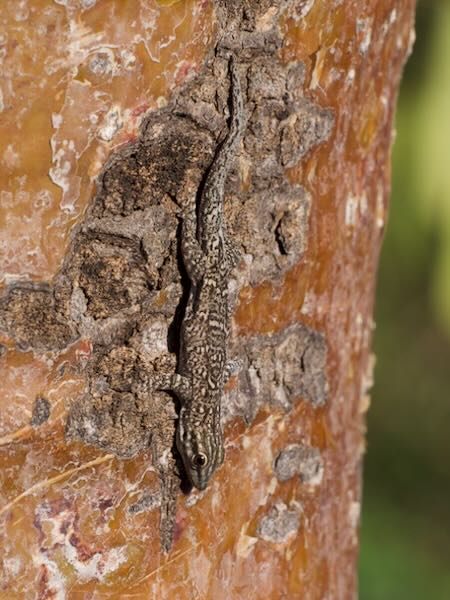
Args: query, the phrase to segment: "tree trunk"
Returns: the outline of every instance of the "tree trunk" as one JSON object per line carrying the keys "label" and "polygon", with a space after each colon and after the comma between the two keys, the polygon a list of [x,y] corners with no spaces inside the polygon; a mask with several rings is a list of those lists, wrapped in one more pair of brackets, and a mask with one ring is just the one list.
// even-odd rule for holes
{"label": "tree trunk", "polygon": [[[3,391],[0,398],[1,534],[1,598],[314,599],[357,597],[356,572],[365,414],[374,361],[370,351],[375,274],[386,216],[393,111],[402,67],[413,41],[414,1],[231,0],[140,1],[28,0],[2,8],[4,66],[0,139],[3,285],[0,309]],[[229,128],[229,55],[234,55],[244,98],[245,134],[226,180],[224,207],[227,232],[241,253],[228,283],[232,322],[227,354],[240,359],[241,368],[226,385],[222,405],[226,458],[203,491],[191,489],[174,440],[180,407],[175,395],[148,386],[152,374],[180,369],[180,330],[191,284],[182,261],[180,226],[191,198],[201,194],[205,176]]]}

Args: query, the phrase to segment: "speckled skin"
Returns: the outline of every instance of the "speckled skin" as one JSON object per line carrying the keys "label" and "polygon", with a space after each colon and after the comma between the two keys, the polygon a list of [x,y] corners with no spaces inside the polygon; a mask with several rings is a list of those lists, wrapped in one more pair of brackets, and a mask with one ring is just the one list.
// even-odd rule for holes
{"label": "speckled skin", "polygon": [[211,476],[224,459],[224,445],[221,424],[221,403],[224,385],[236,366],[236,361],[227,361],[227,343],[229,331],[228,283],[230,273],[240,257],[227,235],[223,215],[223,202],[225,181],[243,133],[245,123],[242,93],[235,60],[232,56],[230,62],[232,116],[228,133],[217,152],[206,176],[197,211],[195,196],[184,213],[182,231],[182,252],[183,260],[191,282],[191,287],[182,328],[180,366],[178,374],[161,378],[158,382],[158,387],[174,391],[182,402],[177,432],[177,447],[183,459],[186,471],[192,484],[199,489],[205,489]]}

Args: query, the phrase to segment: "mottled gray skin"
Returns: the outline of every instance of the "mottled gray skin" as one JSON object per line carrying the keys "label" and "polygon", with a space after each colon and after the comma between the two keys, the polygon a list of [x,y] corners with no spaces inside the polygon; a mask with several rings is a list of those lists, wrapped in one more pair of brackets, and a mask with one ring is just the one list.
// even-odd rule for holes
{"label": "mottled gray skin", "polygon": [[179,374],[158,377],[157,387],[174,391],[182,402],[177,431],[177,447],[182,457],[188,477],[193,485],[200,490],[205,489],[214,471],[222,464],[224,457],[224,444],[221,423],[221,404],[224,384],[236,368],[236,361],[227,361],[227,343],[229,332],[228,283],[230,272],[240,259],[238,253],[227,236],[223,213],[224,185],[243,133],[245,123],[242,94],[236,65],[232,56],[230,62],[231,90],[231,120],[227,136],[218,150],[206,176],[197,211],[196,198],[193,197],[183,216],[182,235],[182,258],[192,285],[182,326],[180,363]]}

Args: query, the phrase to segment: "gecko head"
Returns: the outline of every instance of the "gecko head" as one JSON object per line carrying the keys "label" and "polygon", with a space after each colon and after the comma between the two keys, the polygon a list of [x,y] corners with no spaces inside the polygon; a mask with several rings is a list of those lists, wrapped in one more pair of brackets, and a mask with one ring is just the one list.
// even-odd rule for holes
{"label": "gecko head", "polygon": [[220,427],[216,429],[200,425],[199,427],[190,428],[182,425],[183,417],[181,413],[179,426],[177,430],[177,447],[182,457],[185,469],[191,483],[195,487],[200,490],[206,489],[209,481],[216,469],[222,464],[224,456],[223,436]]}

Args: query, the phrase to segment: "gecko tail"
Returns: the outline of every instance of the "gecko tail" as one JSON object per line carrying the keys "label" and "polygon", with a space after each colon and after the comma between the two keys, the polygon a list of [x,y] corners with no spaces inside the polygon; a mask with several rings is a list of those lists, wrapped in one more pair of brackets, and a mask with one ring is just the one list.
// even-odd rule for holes
{"label": "gecko tail", "polygon": [[230,111],[231,115],[228,132],[217,152],[211,165],[205,181],[204,198],[206,204],[208,204],[210,195],[215,195],[218,191],[220,196],[223,194],[223,187],[232,162],[234,160],[237,148],[242,138],[246,125],[244,104],[242,91],[237,64],[235,56],[231,52],[229,61],[230,83]]}
{"label": "gecko tail", "polygon": [[224,142],[227,146],[231,149],[240,142],[244,132],[246,124],[243,97],[236,56],[231,52],[229,62],[229,66],[231,85],[230,95],[231,107],[231,118],[228,135]]}

